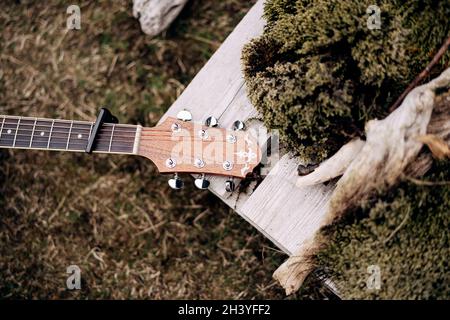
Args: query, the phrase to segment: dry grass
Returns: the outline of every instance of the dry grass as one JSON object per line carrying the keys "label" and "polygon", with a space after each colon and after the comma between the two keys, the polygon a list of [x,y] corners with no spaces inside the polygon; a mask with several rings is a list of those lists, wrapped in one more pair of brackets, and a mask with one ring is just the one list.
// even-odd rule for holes
{"label": "dry grass", "polygon": [[[200,192],[189,186],[181,192],[169,191],[165,177],[160,176],[152,164],[136,157],[2,150],[0,156],[0,296],[7,298],[188,298],[284,298],[283,292],[272,281],[271,274],[285,257],[255,230],[208,192]],[[131,1],[85,1],[81,8],[82,31],[67,31],[65,27],[67,2],[63,1],[44,2],[18,1],[3,5],[0,15],[0,114],[7,114],[93,120],[100,106],[107,106],[125,123],[140,123],[147,126],[153,126],[255,1],[229,0],[218,1],[200,0],[191,1],[180,17],[165,35],[152,40],[141,33],[137,21],[131,17]],[[65,290],[66,268],[73,263],[81,267],[82,273],[82,291]]]}

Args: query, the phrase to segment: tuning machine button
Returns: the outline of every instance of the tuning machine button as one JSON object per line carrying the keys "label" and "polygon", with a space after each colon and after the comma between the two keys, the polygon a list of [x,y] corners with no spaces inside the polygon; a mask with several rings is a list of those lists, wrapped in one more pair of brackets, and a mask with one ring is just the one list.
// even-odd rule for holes
{"label": "tuning machine button", "polygon": [[205,125],[209,127],[217,127],[218,125],[218,120],[214,117],[213,116],[209,116],[205,121]]}
{"label": "tuning machine button", "polygon": [[199,130],[198,134],[199,138],[203,140],[207,140],[209,137],[208,131],[203,129],[202,129],[200,130]]}
{"label": "tuning machine button", "polygon": [[194,183],[197,188],[203,190],[208,189],[208,188],[210,184],[209,179],[208,181],[205,177],[205,174],[202,174],[199,178],[195,179]]}
{"label": "tuning machine button", "polygon": [[174,123],[171,125],[171,129],[173,133],[176,133],[181,131],[182,127],[179,123]]}
{"label": "tuning machine button", "polygon": [[192,119],[192,115],[189,111],[185,109],[179,112],[178,111],[177,118],[180,120],[184,121],[184,122],[193,120]]}
{"label": "tuning machine button", "polygon": [[179,178],[177,173],[175,173],[173,178],[168,180],[168,183],[171,188],[175,190],[177,190],[182,189],[184,185],[183,181]]}
{"label": "tuning machine button", "polygon": [[205,162],[201,159],[198,158],[194,160],[194,166],[200,169],[204,167],[205,166]]}
{"label": "tuning machine button", "polygon": [[232,130],[237,131],[241,131],[245,130],[245,123],[239,120],[238,120],[234,122],[232,126]]}
{"label": "tuning machine button", "polygon": [[222,166],[223,166],[223,169],[227,171],[231,171],[233,168],[233,164],[232,162],[227,160],[227,161],[224,162]]}
{"label": "tuning machine button", "polygon": [[228,136],[227,134],[226,141],[231,144],[232,144],[236,143],[237,139],[235,135],[231,134],[229,134]]}
{"label": "tuning machine button", "polygon": [[226,179],[225,185],[225,189],[227,192],[231,192],[235,191],[235,186],[236,188],[234,181],[232,179],[228,179],[227,181]]}
{"label": "tuning machine button", "polygon": [[176,160],[171,158],[168,158],[165,162],[166,167],[172,169],[177,165]]}

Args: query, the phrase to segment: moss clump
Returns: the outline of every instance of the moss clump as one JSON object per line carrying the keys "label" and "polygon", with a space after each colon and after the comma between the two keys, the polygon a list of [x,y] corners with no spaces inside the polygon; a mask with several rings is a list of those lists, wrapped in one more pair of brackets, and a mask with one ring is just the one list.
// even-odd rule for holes
{"label": "moss clump", "polygon": [[[345,298],[368,299],[447,299],[450,295],[450,282],[448,265],[450,216],[450,181],[449,161],[436,164],[424,180],[441,182],[431,186],[423,186],[410,182],[403,183],[394,191],[373,202],[370,206],[360,209],[344,221],[334,225],[325,230],[328,245],[317,257],[317,263],[324,268],[334,279]],[[368,288],[367,284],[370,274],[367,268],[371,265],[379,266],[381,273],[381,288],[377,290]]]}
{"label": "moss clump", "polygon": [[[268,23],[263,35],[246,46],[243,52],[244,71],[248,92],[252,102],[262,114],[267,125],[272,128],[279,128],[284,142],[307,162],[320,161],[333,153],[353,136],[358,135],[367,119],[383,116],[388,108],[412,80],[431,59],[432,54],[439,48],[450,32],[448,20],[450,13],[450,1],[403,1],[393,0],[377,1],[381,12],[381,30],[370,30],[367,26],[368,15],[366,10],[374,1],[358,0],[333,1],[327,0],[267,0],[265,7],[265,16]],[[446,54],[443,63],[449,60],[450,54]]]}

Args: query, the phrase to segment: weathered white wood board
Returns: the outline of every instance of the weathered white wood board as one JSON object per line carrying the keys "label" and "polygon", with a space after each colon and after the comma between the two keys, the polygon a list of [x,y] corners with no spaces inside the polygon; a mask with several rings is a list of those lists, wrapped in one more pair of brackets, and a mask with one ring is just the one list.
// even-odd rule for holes
{"label": "weathered white wood board", "polygon": [[[255,190],[239,194],[235,192],[231,194],[225,192],[224,185],[225,178],[211,177],[211,183],[210,190],[214,193],[280,248],[289,255],[294,255],[306,240],[316,233],[325,212],[334,185],[302,188],[296,187],[298,161],[285,154]],[[188,109],[192,113],[194,121],[202,122],[209,116],[215,116],[219,121],[221,127],[230,127],[235,120],[245,120],[256,117],[257,113],[247,98],[241,67],[241,52],[244,45],[262,33],[264,27],[263,12],[263,0],[259,0],[240,23],[171,107],[161,120],[162,121],[168,116],[175,116],[181,109]],[[252,121],[250,127],[261,125]]]}

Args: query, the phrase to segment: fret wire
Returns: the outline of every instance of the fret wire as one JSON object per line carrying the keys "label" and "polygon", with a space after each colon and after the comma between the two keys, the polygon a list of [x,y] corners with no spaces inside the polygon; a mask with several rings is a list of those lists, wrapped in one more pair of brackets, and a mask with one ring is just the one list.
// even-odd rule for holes
{"label": "fret wire", "polygon": [[113,139],[115,126],[113,125],[111,134],[110,141],[109,145],[108,152],[111,152],[111,147]]}
{"label": "fret wire", "polygon": [[51,137],[53,129],[53,127],[55,120],[54,121],[53,119],[52,124],[50,131],[47,145],[47,149],[48,149],[50,145]]}
{"label": "fret wire", "polygon": [[18,130],[20,123],[21,119],[19,116],[19,119],[18,119],[16,128],[15,133],[13,144],[12,148],[13,147],[14,149],[16,142]]}
{"label": "fret wire", "polygon": [[32,145],[33,139],[36,126],[37,120],[37,118],[35,118],[33,127],[31,135],[31,137],[29,146],[31,149]]}
{"label": "fret wire", "polygon": [[71,125],[69,131],[68,137],[67,139],[66,150],[68,150],[71,137],[72,130],[73,126],[73,121],[71,121]]}
{"label": "fret wire", "polygon": [[94,124],[95,123],[92,123],[90,129],[89,135],[88,138],[88,142],[91,136]]}
{"label": "fret wire", "polygon": [[4,117],[2,123],[2,125],[0,131],[0,140],[1,138],[1,137],[3,130],[4,125],[6,118],[7,117]]}

